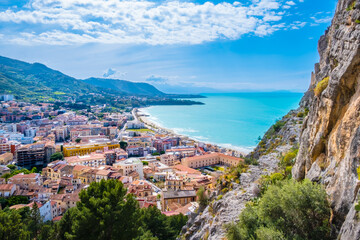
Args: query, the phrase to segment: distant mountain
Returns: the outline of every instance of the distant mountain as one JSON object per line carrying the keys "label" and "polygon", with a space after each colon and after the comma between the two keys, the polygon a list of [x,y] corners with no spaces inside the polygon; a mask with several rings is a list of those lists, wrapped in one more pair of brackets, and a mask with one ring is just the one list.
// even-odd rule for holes
{"label": "distant mountain", "polygon": [[21,61],[0,56],[0,93],[6,93],[15,95],[18,99],[27,100],[47,100],[51,101],[57,99],[61,100],[88,99],[95,95],[101,95],[106,96],[107,94],[119,96],[119,95],[130,96],[128,95],[157,97],[168,96],[160,91],[150,84],[144,83],[136,83],[127,81],[111,79],[89,78],[91,79],[81,80],[74,78],[52,69],[40,63],[34,63],[32,64]]}
{"label": "distant mountain", "polygon": [[147,83],[138,83],[122,80],[113,79],[95,78],[88,78],[90,79],[86,79],[83,81],[94,86],[100,87],[106,89],[111,89],[117,91],[123,92],[130,95],[134,95],[155,96],[165,96],[168,94],[163,93],[153,86]]}
{"label": "distant mountain", "polygon": [[4,57],[0,56],[0,93],[10,93],[23,100],[39,98],[39,100],[43,98],[48,99],[54,98],[55,99],[73,98],[92,93],[110,92],[108,90],[100,89],[92,85],[86,83],[82,81],[66,75],[58,71],[51,69],[40,63],[34,63],[32,64]]}

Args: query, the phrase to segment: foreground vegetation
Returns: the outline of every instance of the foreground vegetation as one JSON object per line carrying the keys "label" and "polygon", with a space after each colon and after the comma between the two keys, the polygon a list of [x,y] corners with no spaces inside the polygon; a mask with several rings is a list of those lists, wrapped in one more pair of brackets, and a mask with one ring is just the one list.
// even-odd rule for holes
{"label": "foreground vegetation", "polygon": [[270,185],[261,198],[257,199],[249,203],[239,217],[239,222],[227,225],[227,234],[228,240],[257,239],[261,240],[282,239],[312,239],[316,240],[327,239],[331,239],[331,224],[329,223],[331,212],[326,193],[322,186],[307,180],[301,182],[297,182],[291,179],[282,181],[278,179],[274,184]]}
{"label": "foreground vegetation", "polygon": [[43,240],[47,239],[56,240],[84,239],[89,240],[102,239],[113,240],[127,240],[131,239],[142,240],[167,240],[176,239],[182,227],[187,222],[187,217],[183,215],[179,215],[168,217],[163,214],[155,207],[140,209],[137,201],[133,195],[127,195],[126,190],[121,182],[114,180],[103,181],[103,180],[99,183],[93,182],[87,189],[80,192],[80,200],[75,207],[68,210],[60,221],[56,223],[48,222],[43,224],[38,208],[35,206],[31,211],[28,207],[17,210],[10,210],[8,207],[0,212],[0,239],[9,240],[36,239]]}

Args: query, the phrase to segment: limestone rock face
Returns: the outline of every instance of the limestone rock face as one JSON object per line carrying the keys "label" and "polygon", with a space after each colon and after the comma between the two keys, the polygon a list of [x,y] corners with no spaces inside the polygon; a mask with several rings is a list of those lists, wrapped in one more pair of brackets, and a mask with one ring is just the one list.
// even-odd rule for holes
{"label": "limestone rock face", "polygon": [[[359,189],[357,169],[360,164],[360,49],[360,2],[352,0],[339,0],[334,18],[330,27],[319,40],[318,49],[320,57],[320,62],[316,64],[309,90],[305,95],[300,105],[309,108],[309,114],[305,120],[301,135],[299,152],[292,173],[294,178],[299,179],[307,178],[324,184],[326,190],[329,195],[334,215],[333,222],[339,227],[347,227],[357,225],[348,221],[358,221],[353,217],[346,217],[350,213],[354,215],[353,207]],[[341,229],[342,235],[340,234],[341,239],[359,239],[357,238],[346,238],[342,236],[359,236],[359,227],[351,229]],[[328,86],[315,96],[314,89],[328,78]]]}

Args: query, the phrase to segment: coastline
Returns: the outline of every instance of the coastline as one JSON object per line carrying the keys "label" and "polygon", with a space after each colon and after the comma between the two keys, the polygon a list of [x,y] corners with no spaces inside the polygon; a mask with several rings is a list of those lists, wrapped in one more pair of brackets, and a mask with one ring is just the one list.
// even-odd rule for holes
{"label": "coastline", "polygon": [[241,147],[234,146],[230,144],[224,144],[211,142],[204,140],[196,139],[196,137],[192,137],[185,134],[181,134],[171,129],[161,126],[157,123],[156,124],[153,120],[149,119],[150,115],[145,111],[147,110],[143,111],[148,107],[144,108],[136,108],[132,111],[134,118],[142,122],[146,125],[146,127],[160,134],[166,134],[176,136],[194,141],[196,144],[202,143],[213,146],[219,149],[219,150],[223,150],[226,152],[232,152],[235,156],[239,157],[243,157],[245,156],[253,150],[254,150],[256,146],[252,147],[248,149]]}

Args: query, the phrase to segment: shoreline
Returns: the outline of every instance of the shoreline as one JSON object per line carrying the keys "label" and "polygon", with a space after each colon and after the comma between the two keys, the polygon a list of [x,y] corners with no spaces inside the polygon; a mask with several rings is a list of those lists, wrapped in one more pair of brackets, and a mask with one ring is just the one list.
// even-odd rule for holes
{"label": "shoreline", "polygon": [[224,150],[227,152],[231,152],[235,154],[235,156],[240,157],[244,157],[248,154],[253,150],[254,150],[256,146],[253,147],[247,151],[236,149],[234,149],[238,147],[234,146],[230,147],[223,146],[227,144],[219,144],[206,141],[202,141],[190,136],[182,134],[177,133],[173,130],[168,128],[163,127],[149,119],[149,114],[141,110],[146,109],[144,108],[134,108],[132,112],[134,118],[144,123],[148,128],[157,132],[160,134],[167,134],[177,136],[182,138],[186,138],[193,141],[198,144],[203,143],[207,145],[210,145],[219,149],[220,150]]}

